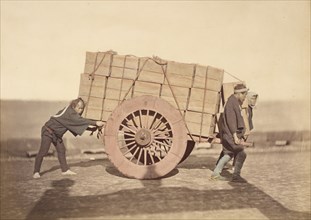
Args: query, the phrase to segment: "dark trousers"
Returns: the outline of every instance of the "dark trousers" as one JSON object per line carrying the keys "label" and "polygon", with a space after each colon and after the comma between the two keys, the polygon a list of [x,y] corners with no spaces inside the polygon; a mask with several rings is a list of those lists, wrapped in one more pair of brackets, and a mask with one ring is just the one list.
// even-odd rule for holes
{"label": "dark trousers", "polygon": [[[233,175],[235,176],[239,176],[245,160],[247,155],[246,154],[244,150],[237,152],[236,155],[236,161],[234,165],[234,170]],[[224,166],[231,160],[232,156],[231,154],[231,156],[227,154],[223,154],[223,155],[217,163],[217,164],[214,170],[213,175],[220,175],[222,171]]]}
{"label": "dark trousers", "polygon": [[[52,142],[52,138],[50,134],[46,131],[43,131],[41,135],[41,145],[38,153],[35,159],[34,172],[40,172],[41,165],[43,160],[44,156],[46,156],[49,150],[50,146]],[[68,170],[69,168],[67,164],[66,157],[66,150],[63,142],[61,139],[54,142],[55,147],[57,151],[58,158],[62,172],[64,172]]]}
{"label": "dark trousers", "polygon": [[[233,164],[234,166],[234,170],[233,175],[240,175],[244,162],[247,156],[242,145],[238,145],[234,143],[233,138],[226,138],[228,139],[223,138],[222,140],[223,150],[220,155],[216,163],[216,167],[214,171],[214,174],[220,174],[223,168],[226,164],[231,158],[234,158]],[[224,156],[228,155],[228,157]]]}
{"label": "dark trousers", "polygon": [[242,151],[238,152],[235,157],[235,159],[234,170],[233,175],[240,175],[241,171],[242,168],[245,160],[247,156],[247,155],[243,149]]}

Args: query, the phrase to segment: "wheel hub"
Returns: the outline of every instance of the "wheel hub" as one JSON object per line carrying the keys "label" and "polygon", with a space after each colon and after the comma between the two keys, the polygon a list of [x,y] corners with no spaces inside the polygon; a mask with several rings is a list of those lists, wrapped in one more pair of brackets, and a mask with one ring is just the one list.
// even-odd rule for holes
{"label": "wheel hub", "polygon": [[137,144],[141,146],[145,146],[149,145],[152,141],[152,136],[150,131],[146,129],[142,128],[135,134],[135,140]]}

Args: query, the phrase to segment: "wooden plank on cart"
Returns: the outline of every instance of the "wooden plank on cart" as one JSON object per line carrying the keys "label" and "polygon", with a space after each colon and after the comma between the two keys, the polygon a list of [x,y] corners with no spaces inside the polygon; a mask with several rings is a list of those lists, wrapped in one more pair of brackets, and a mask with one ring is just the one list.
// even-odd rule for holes
{"label": "wooden plank on cart", "polygon": [[[191,133],[195,135],[204,136],[208,137],[209,136],[213,135],[214,131],[215,123],[215,116],[211,114],[204,114],[200,112],[197,112],[187,111],[185,115],[185,119],[188,127]],[[203,121],[202,119],[203,116]]]}
{"label": "wooden plank on cart", "polygon": [[218,112],[218,110],[220,95],[218,92],[201,89],[196,88],[192,88],[189,103],[189,110],[202,112],[212,114],[214,114]]}
{"label": "wooden plank on cart", "polygon": [[101,118],[101,114],[103,106],[104,100],[103,98],[92,97],[88,97],[87,101],[87,105],[84,112],[85,116],[85,117],[93,119],[100,120]]}
{"label": "wooden plank on cart", "polygon": [[168,84],[168,82],[169,81],[171,85],[177,86],[186,87],[190,88],[192,85],[194,70],[194,65],[192,64],[187,64],[169,61],[167,65],[167,69],[166,74],[168,78],[168,81],[166,80],[165,80],[164,84]]}
{"label": "wooden plank on cart", "polygon": [[108,80],[106,88],[106,93],[105,98],[108,99],[117,100],[121,100],[125,97],[126,93],[129,97],[131,97],[132,91],[133,88],[131,88],[134,81],[132,80],[119,78],[109,77]]}
{"label": "wooden plank on cart", "polygon": [[95,109],[101,110],[102,108],[104,99],[103,98],[93,97],[89,97],[88,101],[87,105],[88,103],[88,107]]}
{"label": "wooden plank on cart", "polygon": [[111,53],[97,52],[86,52],[86,57],[84,73],[91,74],[93,73],[97,75],[108,76],[109,76],[110,70],[110,64],[112,55]]}
{"label": "wooden plank on cart", "polygon": [[[190,90],[189,88],[180,87],[176,86],[163,85],[161,90],[161,94],[160,97],[165,100],[167,101],[177,109],[179,104],[180,111],[181,110],[186,110],[188,98]],[[176,99],[176,101],[175,100],[173,94],[175,95]],[[178,103],[178,105],[176,104]],[[177,101],[177,103],[176,102]]]}
{"label": "wooden plank on cart", "polygon": [[139,75],[138,79],[139,81],[148,82],[154,83],[163,84],[164,80],[164,71],[165,71],[163,66],[158,64],[151,59],[149,58],[142,58],[140,59],[139,70]]}
{"label": "wooden plank on cart", "polygon": [[111,76],[114,77],[119,78],[130,79],[134,80],[136,77],[139,64],[139,58],[134,56],[114,55],[112,60],[111,69]]}
{"label": "wooden plank on cart", "polygon": [[223,80],[224,70],[215,68],[210,66],[207,66],[197,65],[195,70],[195,74],[194,78],[193,87],[198,88],[204,89],[205,88],[209,90],[220,92],[222,84]]}
{"label": "wooden plank on cart", "polygon": [[118,106],[120,102],[118,100],[106,99],[105,100],[103,110],[106,112],[111,112]]}
{"label": "wooden plank on cart", "polygon": [[160,84],[152,83],[137,81],[135,84],[134,91],[134,93],[133,97],[135,97],[143,95],[150,95],[154,96],[159,97],[160,91]]}
{"label": "wooden plank on cart", "polygon": [[79,92],[79,96],[90,96],[99,98],[103,98],[104,96],[104,92],[105,90],[103,89],[105,85],[106,81],[106,77],[104,77],[100,75],[95,75],[93,81],[89,75],[90,74],[81,74],[80,77],[80,83]]}

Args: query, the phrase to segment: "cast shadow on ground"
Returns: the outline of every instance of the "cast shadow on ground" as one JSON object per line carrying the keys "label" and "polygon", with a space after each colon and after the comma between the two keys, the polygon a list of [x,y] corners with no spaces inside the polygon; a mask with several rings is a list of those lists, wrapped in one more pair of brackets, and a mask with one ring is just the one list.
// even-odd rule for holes
{"label": "cast shadow on ground", "polygon": [[[115,167],[111,166],[107,166],[109,167],[106,167],[106,172],[110,174],[111,175],[120,177],[125,178],[130,178],[128,177],[127,177],[118,171]],[[173,169],[171,172],[166,175],[162,177],[158,178],[158,180],[165,178],[168,178],[174,176],[179,173],[178,169]],[[156,178],[155,180],[157,180]],[[148,181],[147,179],[146,181]]]}
{"label": "cast shadow on ground", "polygon": [[[205,158],[207,157],[200,157],[192,156],[190,155],[187,159],[177,166],[177,168],[196,169],[202,169],[207,168],[211,170],[214,169],[214,165],[216,161],[215,158],[211,157]],[[81,161],[73,163],[69,163],[70,168],[75,167],[89,167],[101,165],[103,166],[109,166],[110,162],[108,159],[97,159],[95,160]],[[57,170],[61,170],[59,165],[56,165],[47,170],[45,170],[40,173],[42,176],[48,173],[53,172]],[[120,173],[118,173],[116,169],[109,167],[107,167],[106,170],[108,173],[121,177],[126,177]],[[176,169],[173,173],[167,174],[170,175],[176,175],[178,172],[178,170],[176,171]],[[177,173],[174,174],[174,172],[177,172]]]}
{"label": "cast shadow on ground", "polygon": [[[82,161],[74,163],[69,163],[70,168],[75,167],[89,167],[101,165],[101,166],[106,167],[106,172],[112,175],[125,178],[128,178],[118,171],[115,167],[111,166],[108,165],[110,164],[109,160],[105,159],[96,159],[98,160]],[[55,165],[49,169],[41,172],[41,176],[54,171],[59,170],[60,170],[60,165]],[[165,178],[174,176],[175,175],[179,173],[178,169],[174,169],[170,173],[160,178]]]}
{"label": "cast shadow on ground", "polygon": [[178,164],[177,168],[192,169],[207,169],[212,170],[215,168],[216,160],[217,159],[212,156],[205,157],[207,156],[202,157],[194,155],[190,155],[187,159],[182,162],[183,163]]}
{"label": "cast shadow on ground", "polygon": [[[70,168],[75,167],[89,167],[101,165],[104,166],[110,163],[108,159],[97,159],[95,160],[79,161],[80,162],[70,163],[68,164]],[[48,173],[53,172],[57,170],[60,170],[60,165],[56,165],[47,170],[40,172],[41,175],[44,175]]]}
{"label": "cast shadow on ground", "polygon": [[[72,218],[96,218],[112,216],[118,217],[124,215],[134,216],[135,215],[158,214],[188,212],[216,211],[246,209],[256,209],[268,219],[310,219],[310,212],[300,212],[291,210],[287,208],[267,194],[252,184],[248,183],[243,184],[239,183],[228,183],[231,187],[230,189],[210,190],[212,189],[198,190],[185,187],[166,187],[162,186],[161,179],[151,180],[141,180],[144,187],[132,189],[126,189],[111,193],[97,195],[77,196],[70,196],[70,187],[74,185],[74,180],[70,179],[61,179],[52,182],[52,189],[47,190],[29,213],[26,219],[49,219]],[[117,170],[109,168],[107,172],[113,175],[120,175]],[[94,166],[92,162],[84,164],[77,163],[76,166]],[[208,163],[209,169],[213,169],[215,158]],[[178,165],[187,167],[187,163]],[[166,177],[169,178],[175,175],[173,171],[173,175]],[[191,167],[188,169],[196,169],[196,167]]]}

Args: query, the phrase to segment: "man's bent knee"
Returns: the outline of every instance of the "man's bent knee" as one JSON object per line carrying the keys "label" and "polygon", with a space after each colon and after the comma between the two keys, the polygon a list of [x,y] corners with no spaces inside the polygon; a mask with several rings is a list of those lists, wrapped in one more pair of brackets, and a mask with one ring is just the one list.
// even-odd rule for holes
{"label": "man's bent knee", "polygon": [[242,159],[246,159],[247,155],[245,151],[243,150],[239,152],[237,156],[238,156]]}

